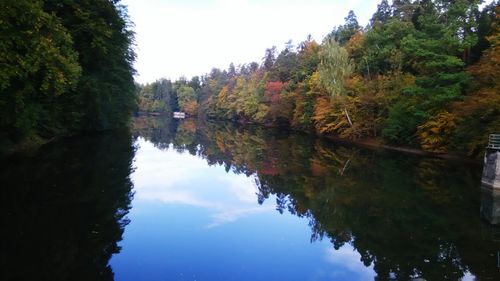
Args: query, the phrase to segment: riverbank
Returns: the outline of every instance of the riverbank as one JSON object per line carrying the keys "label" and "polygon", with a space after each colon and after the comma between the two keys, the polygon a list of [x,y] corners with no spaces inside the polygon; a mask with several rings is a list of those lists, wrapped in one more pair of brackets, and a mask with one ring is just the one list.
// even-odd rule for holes
{"label": "riverbank", "polygon": [[466,162],[477,164],[480,164],[483,159],[479,157],[477,158],[467,157],[467,156],[452,152],[446,153],[436,153],[425,151],[415,148],[399,146],[394,146],[386,144],[380,139],[374,139],[352,140],[329,135],[321,136],[329,140],[340,143],[354,145],[371,149],[381,149],[422,156],[429,157]]}
{"label": "riverbank", "polygon": [[325,135],[319,134],[313,131],[300,130],[287,126],[267,123],[258,123],[247,120],[242,121],[240,120],[225,120],[227,121],[231,121],[243,126],[250,125],[255,125],[270,128],[280,128],[297,132],[314,135],[314,136],[324,138],[334,142],[345,144],[358,146],[371,149],[381,149],[409,154],[443,159],[450,160],[454,160],[471,163],[478,164],[482,163],[482,154],[478,154],[477,157],[470,157],[457,152],[437,153],[426,151],[412,147],[389,145],[379,138],[369,138],[356,140],[344,138],[333,135]]}

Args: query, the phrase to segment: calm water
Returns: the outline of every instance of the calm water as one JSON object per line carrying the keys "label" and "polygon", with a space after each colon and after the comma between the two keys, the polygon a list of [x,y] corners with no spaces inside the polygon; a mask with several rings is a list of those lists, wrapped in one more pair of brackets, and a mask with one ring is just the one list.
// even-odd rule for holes
{"label": "calm water", "polygon": [[176,122],[162,118],[141,117],[135,121],[133,133],[114,133],[67,140],[46,146],[34,155],[17,155],[0,160],[0,180],[2,188],[1,280],[302,280],[405,280],[420,278],[427,280],[500,280],[500,228],[487,223],[489,210],[500,204],[496,198],[479,188],[481,167],[464,163],[344,146],[303,135],[262,128],[239,128],[226,124],[209,123],[198,124],[191,120]]}

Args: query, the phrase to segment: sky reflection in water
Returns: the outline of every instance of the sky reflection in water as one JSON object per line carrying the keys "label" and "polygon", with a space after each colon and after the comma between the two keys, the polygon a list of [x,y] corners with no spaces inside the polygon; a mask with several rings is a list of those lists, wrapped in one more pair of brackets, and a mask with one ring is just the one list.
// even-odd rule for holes
{"label": "sky reflection in water", "polygon": [[129,216],[131,223],[127,226],[121,246],[122,252],[112,258],[111,265],[115,274],[115,280],[332,280],[373,280],[375,273],[372,266],[366,267],[360,261],[360,256],[348,243],[336,252],[329,241],[317,241],[310,244],[311,232],[307,219],[286,213],[281,214],[275,210],[275,199],[271,198],[261,205],[257,204],[257,189],[254,177],[225,171],[223,166],[209,166],[205,160],[186,152],[180,153],[171,148],[167,150],[160,150],[151,143],[139,137],[135,161],[136,169],[132,176],[135,188],[135,195]]}

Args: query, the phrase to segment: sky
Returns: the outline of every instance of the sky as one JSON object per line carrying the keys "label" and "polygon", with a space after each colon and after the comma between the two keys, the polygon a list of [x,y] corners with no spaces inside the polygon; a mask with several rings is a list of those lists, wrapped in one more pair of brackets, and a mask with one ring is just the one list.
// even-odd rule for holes
{"label": "sky", "polygon": [[261,63],[266,48],[274,46],[281,50],[290,38],[295,45],[305,40],[309,33],[318,42],[336,26],[342,25],[350,9],[355,12],[361,25],[365,26],[381,0],[209,0],[122,0],[128,8],[129,15],[135,26],[137,59],[135,65],[137,72],[135,79],[140,83],[149,83],[162,78],[177,79],[183,76],[189,79],[193,76],[206,74],[214,67],[226,70],[232,61],[236,66],[254,61]]}

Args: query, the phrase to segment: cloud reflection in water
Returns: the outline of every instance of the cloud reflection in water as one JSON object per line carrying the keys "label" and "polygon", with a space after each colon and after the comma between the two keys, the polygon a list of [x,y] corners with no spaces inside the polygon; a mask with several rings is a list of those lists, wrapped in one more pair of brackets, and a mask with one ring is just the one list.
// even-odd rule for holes
{"label": "cloud reflection in water", "polygon": [[140,148],[135,160],[136,169],[132,176],[135,188],[135,201],[157,201],[167,204],[178,204],[206,208],[212,220],[205,228],[211,228],[236,221],[241,218],[264,212],[270,212],[275,209],[271,206],[257,206],[257,189],[254,176],[248,177],[242,174],[226,173],[222,166],[208,166],[205,160],[198,157],[179,153],[172,149],[160,150],[151,143],[139,138],[137,142]]}

